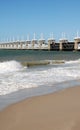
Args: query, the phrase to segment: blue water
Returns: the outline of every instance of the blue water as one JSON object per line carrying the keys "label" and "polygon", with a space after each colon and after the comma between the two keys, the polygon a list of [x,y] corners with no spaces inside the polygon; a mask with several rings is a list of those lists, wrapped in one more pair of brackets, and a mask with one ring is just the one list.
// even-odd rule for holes
{"label": "blue water", "polygon": [[[28,97],[40,95],[50,93],[63,89],[77,85],[80,85],[80,52],[76,52],[52,51],[45,51],[23,50],[0,50],[0,110],[13,103],[24,99]],[[48,64],[44,64],[45,62],[49,62]],[[29,63],[29,66],[26,64]],[[31,64],[32,62],[32,66]],[[42,66],[41,64],[42,62]]]}

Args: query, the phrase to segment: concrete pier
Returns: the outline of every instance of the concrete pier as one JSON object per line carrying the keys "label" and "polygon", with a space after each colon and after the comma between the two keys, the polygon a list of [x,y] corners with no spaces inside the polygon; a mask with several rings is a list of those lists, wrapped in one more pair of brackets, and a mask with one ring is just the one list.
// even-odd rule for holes
{"label": "concrete pier", "polygon": [[32,49],[35,49],[33,48],[37,49],[38,47],[38,42],[36,38],[36,34],[34,32],[34,36],[31,43],[32,45]]}
{"label": "concrete pier", "polygon": [[32,49],[32,46],[31,41],[27,41],[27,49]]}
{"label": "concrete pier", "polygon": [[36,39],[35,34],[34,32],[34,36],[32,40],[29,39],[29,35],[27,38],[27,40],[17,40],[16,42],[16,40],[8,42],[8,41],[4,43],[5,42],[0,43],[0,49],[17,49],[22,50],[20,49],[32,50],[30,49],[35,50],[47,50],[60,51],[58,50],[63,51],[72,51],[74,50],[79,51],[80,49],[80,37],[78,36],[74,38],[74,41],[69,41],[64,37],[59,40],[59,42],[55,42],[57,41],[52,37],[54,36],[50,36],[50,38],[46,41],[43,36],[43,34],[41,34],[41,36],[39,40]]}
{"label": "concrete pier", "polygon": [[68,42],[68,40],[66,39],[61,39],[59,40],[60,44],[60,50],[64,50],[63,49],[64,44],[67,44]]}
{"label": "concrete pier", "polygon": [[36,49],[38,44],[36,39],[33,39],[32,42],[32,49],[36,48],[34,49]]}
{"label": "concrete pier", "polygon": [[49,51],[51,49],[51,45],[54,44],[55,44],[55,40],[53,39],[48,39],[48,49]]}
{"label": "concrete pier", "polygon": [[80,38],[75,38],[74,41],[75,42],[74,47],[75,50],[80,50]]}
{"label": "concrete pier", "polygon": [[41,34],[41,39],[40,37],[38,44],[39,42],[39,49],[43,49],[44,48],[45,50],[45,40],[42,33]]}
{"label": "concrete pier", "polygon": [[48,50],[51,50],[53,45],[56,43],[54,38],[53,37],[53,32],[52,34],[51,32],[50,37],[48,40]]}

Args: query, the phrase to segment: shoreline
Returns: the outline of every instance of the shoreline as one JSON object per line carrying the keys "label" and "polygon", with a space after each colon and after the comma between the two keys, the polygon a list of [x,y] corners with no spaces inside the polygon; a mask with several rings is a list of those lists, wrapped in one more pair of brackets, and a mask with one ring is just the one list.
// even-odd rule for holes
{"label": "shoreline", "polygon": [[13,129],[22,130],[24,127],[24,130],[28,129],[29,130],[34,130],[32,129],[39,130],[54,130],[52,129],[59,130],[80,130],[80,93],[80,87],[75,87],[68,88],[58,91],[57,92],[45,95],[32,97],[19,102],[9,106],[0,112],[0,129],[3,130],[15,130]]}
{"label": "shoreline", "polygon": [[1,95],[0,98],[0,111],[5,110],[3,109],[7,109],[5,108],[11,105],[22,101],[26,99],[35,97],[40,96],[46,95],[58,92],[64,90],[68,88],[71,88],[76,86],[80,86],[80,80],[72,80],[74,81],[69,81],[63,82],[49,86],[47,87],[48,86],[37,87],[25,89],[20,90],[6,95]]}

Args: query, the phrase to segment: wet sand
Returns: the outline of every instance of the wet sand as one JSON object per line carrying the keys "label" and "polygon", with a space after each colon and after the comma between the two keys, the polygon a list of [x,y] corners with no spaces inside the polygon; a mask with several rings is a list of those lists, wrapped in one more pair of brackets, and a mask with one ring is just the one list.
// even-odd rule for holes
{"label": "wet sand", "polygon": [[25,100],[15,104],[11,105],[2,111],[0,113],[0,130],[80,130],[80,87],[75,87],[71,88],[65,89],[64,90],[51,94],[47,94],[47,95],[35,97],[29,98]]}

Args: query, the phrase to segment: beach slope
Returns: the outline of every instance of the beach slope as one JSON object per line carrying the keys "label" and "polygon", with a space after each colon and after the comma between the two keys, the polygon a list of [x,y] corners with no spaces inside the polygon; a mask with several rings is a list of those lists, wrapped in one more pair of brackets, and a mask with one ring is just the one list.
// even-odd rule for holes
{"label": "beach slope", "polygon": [[0,130],[80,130],[80,87],[75,87],[67,89],[55,93],[42,96],[34,97],[27,99],[18,103],[12,105],[8,107],[2,111],[0,113]]}

